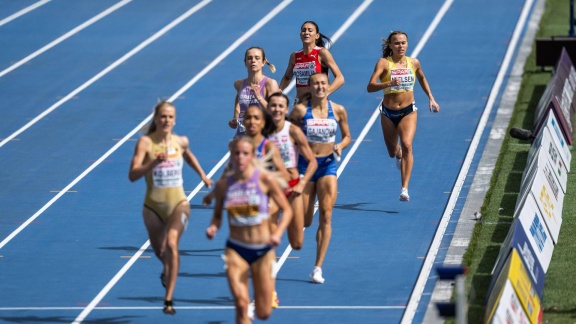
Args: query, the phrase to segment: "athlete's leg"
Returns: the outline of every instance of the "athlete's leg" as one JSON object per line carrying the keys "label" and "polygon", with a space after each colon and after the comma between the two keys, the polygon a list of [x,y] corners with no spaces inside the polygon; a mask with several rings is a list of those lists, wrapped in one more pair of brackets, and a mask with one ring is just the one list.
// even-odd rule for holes
{"label": "athlete's leg", "polygon": [[[249,265],[237,252],[230,248],[226,248],[225,254],[227,274],[230,289],[234,299],[236,315],[236,323],[251,323],[247,313],[250,302],[248,283],[248,273]],[[268,306],[270,306],[270,299],[268,299]]]}
{"label": "athlete's leg", "polygon": [[289,199],[293,212],[293,217],[287,229],[289,242],[293,249],[300,250],[302,247],[304,235],[303,229],[304,227],[304,213],[303,194],[298,194],[292,193]]}
{"label": "athlete's leg", "polygon": [[142,212],[144,223],[146,227],[151,245],[157,258],[162,261],[165,248],[165,243],[166,225],[155,212],[148,208],[144,207]]}
{"label": "athlete's leg", "polygon": [[275,279],[272,272],[275,261],[275,254],[274,250],[271,250],[256,261],[252,263],[251,267],[253,284],[256,315],[259,319],[267,319],[270,315],[272,311],[271,300],[275,285]]}
{"label": "athlete's leg", "polygon": [[333,175],[328,175],[318,179],[317,184],[317,191],[319,206],[319,225],[316,237],[317,243],[317,253],[315,266],[320,267],[321,268],[328,248],[332,233],[331,222],[333,207],[336,201],[337,195],[337,177]]}
{"label": "athlete's leg", "polygon": [[303,206],[302,210],[304,211],[304,227],[309,227],[312,223],[314,212],[314,205],[316,197],[316,182],[308,182],[305,187],[302,193],[302,200]]}
{"label": "athlete's leg", "polygon": [[387,117],[381,113],[381,126],[385,144],[390,157],[394,157],[401,158],[401,148],[398,143],[399,135],[396,125]]}
{"label": "athlete's leg", "polygon": [[408,188],[408,186],[414,161],[413,156],[412,149],[412,145],[416,130],[417,118],[417,111],[414,111],[407,115],[399,122],[398,127],[398,132],[400,139],[402,150],[402,163],[401,170],[402,188]]}
{"label": "athlete's leg", "polygon": [[166,239],[166,248],[164,256],[164,263],[168,270],[166,274],[167,279],[166,288],[165,300],[172,301],[175,286],[178,274],[180,261],[178,247],[179,249],[179,241],[187,225],[190,212],[190,206],[188,201],[184,201],[175,208],[167,224]]}

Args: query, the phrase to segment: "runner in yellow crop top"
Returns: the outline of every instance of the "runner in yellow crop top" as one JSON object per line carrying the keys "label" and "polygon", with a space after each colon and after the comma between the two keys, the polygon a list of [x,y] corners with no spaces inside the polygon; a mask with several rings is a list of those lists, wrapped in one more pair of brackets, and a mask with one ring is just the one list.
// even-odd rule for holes
{"label": "runner in yellow crop top", "polygon": [[433,96],[418,59],[406,56],[408,41],[406,33],[399,31],[394,31],[384,40],[383,49],[383,55],[376,64],[367,87],[368,92],[384,91],[381,110],[381,125],[385,143],[390,157],[396,158],[396,166],[401,170],[401,188],[400,201],[409,201],[408,186],[413,165],[412,143],[415,135],[417,120],[417,109],[415,105],[413,88],[417,78],[423,90],[429,98],[429,110],[438,113],[440,109]]}
{"label": "runner in yellow crop top", "polygon": [[143,209],[143,217],[152,247],[156,255],[163,262],[163,270],[161,276],[161,280],[166,289],[164,307],[164,313],[174,315],[175,311],[172,305],[172,298],[179,267],[179,255],[178,248],[179,240],[187,225],[190,212],[190,206],[183,189],[182,170],[184,161],[189,165],[199,174],[206,186],[210,187],[212,183],[206,176],[197,160],[188,147],[189,143],[187,136],[178,136],[172,133],[175,122],[176,112],[172,103],[164,101],[157,104],[154,110],[154,117],[147,134],[141,137],[137,142],[129,173],[129,179],[134,182],[144,176],[146,180],[147,189]]}

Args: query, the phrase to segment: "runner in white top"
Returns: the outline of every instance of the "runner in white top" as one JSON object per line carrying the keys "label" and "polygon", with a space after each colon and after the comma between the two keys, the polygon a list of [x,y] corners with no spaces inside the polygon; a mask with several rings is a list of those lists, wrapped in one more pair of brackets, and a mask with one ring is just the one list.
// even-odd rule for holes
{"label": "runner in white top", "polygon": [[[317,168],[317,163],[314,155],[302,130],[285,119],[289,109],[289,98],[284,94],[279,92],[271,95],[268,99],[268,109],[271,113],[277,129],[268,137],[278,148],[287,170],[290,175],[290,180],[288,184],[288,190],[285,192],[291,204],[294,216],[288,228],[288,235],[289,241],[293,249],[297,250],[301,249],[303,242],[304,214],[304,208],[302,194],[306,185],[313,175]],[[298,156],[300,155],[309,163],[305,173],[300,177],[298,170]],[[277,212],[271,215],[272,219],[271,223],[274,228],[278,221],[279,212]]]}

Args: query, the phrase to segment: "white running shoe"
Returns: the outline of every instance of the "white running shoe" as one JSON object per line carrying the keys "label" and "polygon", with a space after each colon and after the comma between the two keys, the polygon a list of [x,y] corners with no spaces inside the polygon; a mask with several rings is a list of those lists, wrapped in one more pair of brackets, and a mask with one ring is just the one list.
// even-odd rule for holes
{"label": "white running shoe", "polygon": [[323,284],[325,280],[322,276],[322,269],[319,267],[314,267],[314,269],[310,275],[309,275],[313,283]]}
{"label": "white running shoe", "polygon": [[402,188],[401,193],[399,199],[401,201],[408,202],[410,199],[410,197],[408,193],[408,189],[406,188]]}
{"label": "white running shoe", "polygon": [[255,302],[253,301],[249,304],[247,312],[247,316],[248,316],[250,320],[254,320],[255,312]]}

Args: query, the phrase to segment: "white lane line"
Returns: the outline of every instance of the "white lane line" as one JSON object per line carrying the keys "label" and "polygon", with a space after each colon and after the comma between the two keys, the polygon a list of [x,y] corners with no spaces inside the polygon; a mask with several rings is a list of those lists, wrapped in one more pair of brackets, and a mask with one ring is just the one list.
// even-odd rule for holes
{"label": "white lane line", "polygon": [[1,26],[25,14],[47,3],[51,1],[52,0],[42,0],[19,11],[1,20],[0,21],[0,26]]}
{"label": "white lane line", "polygon": [[0,71],[0,77],[1,77],[21,66],[43,53],[89,26],[103,18],[132,1],[133,0],[123,0],[90,19],[66,33],[43,47],[2,71]]}
{"label": "white lane line", "polygon": [[[195,77],[187,83],[179,90],[175,94],[170,97],[169,101],[173,101],[192,86],[199,79],[198,75],[204,76],[207,73],[228,55],[231,53],[247,39],[290,4],[294,0],[284,0],[278,5],[237,40]],[[77,317],[73,323],[81,323],[100,302],[112,288],[138,259],[144,250],[149,247],[151,242],[147,241],[140,249],[122,268],[108,283],[99,293]],[[121,145],[151,119],[154,114],[150,114],[141,124],[114,146],[115,148]],[[229,157],[228,152],[209,173],[210,177],[220,168]],[[200,182],[193,192],[189,195],[188,199],[191,199],[202,187],[204,183]],[[111,150],[98,160],[103,160],[107,154],[114,152]]]}
{"label": "white lane line", "polygon": [[182,15],[160,30],[110,65],[79,87],[74,90],[50,107],[44,111],[18,130],[0,142],[0,148],[8,142],[29,128],[57,108],[94,83],[114,69],[133,56],[150,44],[165,34],[170,30],[211,2],[213,0],[203,0],[203,1],[194,6]]}
{"label": "white lane line", "polygon": [[[334,44],[341,36],[368,7],[374,0],[365,0],[353,13],[341,26],[334,34],[331,39]],[[337,171],[337,178],[338,178],[348,163],[350,159],[368,132],[377,116],[378,107],[370,120],[365,126],[360,135],[342,162]],[[277,274],[293,249],[290,243],[286,248],[277,262],[274,270]],[[295,80],[292,80],[287,88],[283,92],[288,93],[295,84]],[[317,212],[318,208],[319,207],[315,206],[313,214]]]}
{"label": "white lane line", "polygon": [[[0,147],[7,141],[20,133],[54,109],[65,101],[72,97],[112,69],[116,66],[120,64],[153,41],[160,37],[188,17],[199,10],[213,0],[205,0],[196,5],[158,32],[135,48],[120,59],[79,88],[74,91],[30,122],[22,129],[0,143]],[[11,240],[47,209],[71,188],[101,163],[131,137],[136,133],[151,120],[151,115],[142,122],[101,157],[97,160],[39,210],[19,227],[0,243],[0,250]]]}
{"label": "white lane line", "polygon": [[[328,306],[279,306],[278,309],[342,309],[346,310],[355,309],[366,309],[387,310],[404,309],[406,306]],[[83,309],[83,307],[78,306],[76,307],[0,307],[0,311],[55,311],[78,310]],[[157,310],[164,308],[161,306],[128,306],[124,307],[98,306],[93,309],[96,310]],[[227,310],[234,309],[236,306],[178,306],[174,309],[181,310]]]}
{"label": "white lane line", "polygon": [[431,244],[406,308],[401,323],[412,323],[415,314],[425,286],[432,268],[443,237],[465,180],[482,135],[487,124],[489,116],[491,112],[510,64],[531,8],[533,0],[526,0],[501,66],[495,82],[491,90],[487,104],[484,110],[456,181],[451,194],[446,208],[439,224],[437,231]]}

